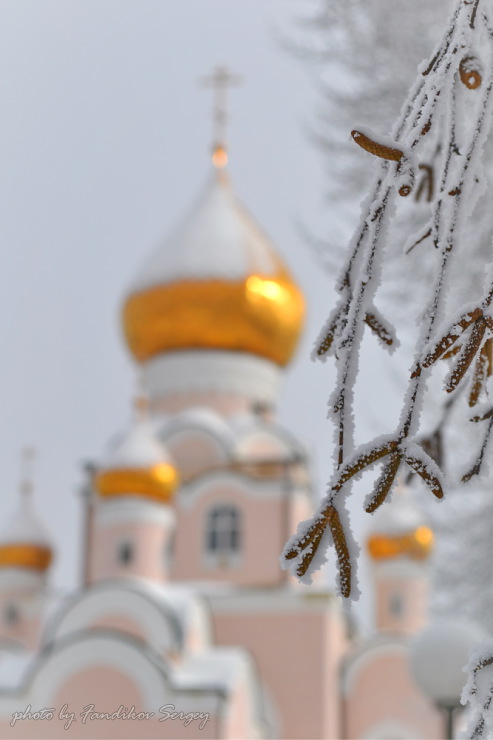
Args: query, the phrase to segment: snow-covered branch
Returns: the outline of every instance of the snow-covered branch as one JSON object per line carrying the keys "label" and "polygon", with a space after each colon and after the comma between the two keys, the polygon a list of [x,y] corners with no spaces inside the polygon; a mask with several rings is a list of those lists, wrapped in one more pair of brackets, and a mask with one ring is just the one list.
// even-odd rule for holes
{"label": "snow-covered branch", "polygon": [[[451,259],[481,192],[481,156],[493,115],[493,42],[484,0],[475,2],[459,1],[442,39],[426,64],[422,65],[390,137],[377,136],[363,125],[352,130],[353,141],[381,162],[369,196],[364,203],[360,222],[349,248],[349,255],[338,282],[340,300],[324,327],[313,352],[315,357],[335,356],[338,370],[337,382],[329,402],[336,433],[335,471],[326,495],[312,519],[302,523],[285,547],[280,563],[306,581],[323,560],[318,550],[332,541],[338,558],[340,591],[345,598],[355,594],[355,558],[348,513],[345,507],[353,479],[376,465],[384,465],[371,494],[366,497],[365,508],[370,513],[384,503],[403,465],[418,475],[437,498],[443,497],[443,473],[416,440],[430,369],[439,358],[451,356],[456,345],[462,344],[447,382],[447,390],[452,393],[474,369],[469,405],[474,405],[485,391],[487,378],[491,373],[491,350],[493,334],[493,320],[490,314],[491,297],[480,297],[437,333],[437,326],[443,325]],[[431,130],[440,141],[440,153],[436,166],[438,187],[430,190],[431,220],[414,244],[428,238],[436,248],[437,267],[433,290],[424,314],[413,367],[396,433],[354,449],[354,389],[359,370],[359,352],[365,329],[369,327],[388,348],[396,344],[393,328],[374,309],[374,299],[380,283],[386,251],[387,230],[394,216],[396,200],[413,192],[427,135]],[[493,425],[491,421],[484,448]]]}

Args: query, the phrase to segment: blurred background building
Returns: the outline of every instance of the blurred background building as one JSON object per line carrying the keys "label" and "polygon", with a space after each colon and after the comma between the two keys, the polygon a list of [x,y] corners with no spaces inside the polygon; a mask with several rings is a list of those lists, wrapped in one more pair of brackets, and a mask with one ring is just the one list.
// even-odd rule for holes
{"label": "blurred background building", "polygon": [[1,736],[25,738],[55,737],[366,738],[428,738],[441,736],[442,717],[415,686],[409,672],[409,639],[426,624],[428,560],[434,537],[405,487],[375,518],[368,540],[376,608],[375,630],[370,637],[360,638],[322,574],[311,587],[300,585],[279,568],[279,552],[299,521],[311,515],[315,499],[307,452],[294,433],[277,422],[278,387],[303,327],[304,296],[277,249],[237,198],[226,170],[227,150],[222,139],[214,144],[212,172],[201,196],[179,227],[145,264],[126,293],[122,315],[125,338],[138,365],[141,390],[128,429],[112,438],[102,459],[87,467],[83,519],[83,578],[73,595],[58,600],[49,593],[49,572],[58,523],[53,522],[49,535],[34,511],[29,470],[21,487],[18,511],[0,539]]}

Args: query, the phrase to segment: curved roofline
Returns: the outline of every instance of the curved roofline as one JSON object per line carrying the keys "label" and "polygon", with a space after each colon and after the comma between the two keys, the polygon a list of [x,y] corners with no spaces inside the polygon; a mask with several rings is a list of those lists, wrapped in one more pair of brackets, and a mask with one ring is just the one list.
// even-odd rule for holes
{"label": "curved roofline", "polygon": [[[276,246],[272,238],[244,205],[235,192],[231,178],[226,171],[215,170],[207,178],[200,192],[174,228],[160,240],[151,253],[136,279],[130,283],[126,292],[127,296],[137,292],[145,291],[163,284],[162,277],[157,277],[152,280],[142,278],[141,275],[148,271],[147,267],[163,250],[171,249],[175,242],[182,238],[183,234],[206,203],[208,199],[216,193],[224,193],[229,200],[228,204],[239,218],[244,226],[256,237],[264,241],[276,263],[282,261],[277,252]],[[187,272],[183,272],[166,279],[166,284],[191,278]],[[213,277],[215,273],[209,272],[205,275],[195,276],[199,279],[205,279]],[[233,279],[242,278],[239,272]],[[273,274],[276,272],[277,264],[275,264]]]}
{"label": "curved roofline", "polygon": [[228,692],[222,686],[200,685],[199,681],[197,686],[184,688],[175,684],[172,679],[172,670],[165,669],[172,664],[166,657],[157,653],[147,644],[128,634],[114,630],[102,629],[94,629],[89,632],[81,630],[65,636],[55,642],[45,645],[39,652],[26,672],[20,688],[9,689],[3,693],[6,698],[26,693],[26,690],[32,686],[37,676],[52,656],[62,652],[72,645],[91,640],[105,640],[126,645],[136,650],[140,655],[144,655],[160,673],[167,687],[176,693],[203,693],[216,694],[222,702],[228,698]]}
{"label": "curved roofline", "polygon": [[346,654],[342,661],[340,671],[341,687],[342,695],[347,696],[350,692],[352,683],[360,663],[365,662],[370,662],[372,658],[375,658],[384,653],[388,654],[392,651],[403,653],[408,649],[410,643],[411,637],[400,633],[378,633],[354,646],[353,650]]}
{"label": "curved roofline", "polygon": [[182,650],[184,643],[184,633],[177,615],[161,602],[152,598],[150,594],[140,587],[138,580],[121,578],[115,579],[111,578],[96,582],[87,587],[81,587],[53,614],[44,629],[42,643],[47,646],[57,643],[56,632],[58,627],[71,610],[83,603],[85,599],[100,591],[121,591],[125,592],[132,591],[147,601],[153,608],[157,608],[165,618],[168,618],[173,630],[177,648]]}
{"label": "curved roofline", "polygon": [[[156,432],[163,444],[175,434],[188,431],[201,431],[205,432],[216,440],[227,454],[230,457],[235,443],[234,433],[227,423],[218,415],[206,407],[202,407],[199,409],[188,409],[165,421],[157,428]],[[206,412],[210,419],[206,418],[204,412]],[[200,414],[204,414],[203,418]]]}
{"label": "curved roofline", "polygon": [[[308,453],[302,442],[289,430],[276,421],[268,422],[263,420],[259,417],[252,416],[252,420],[245,420],[245,425],[244,429],[239,428],[236,437],[236,443],[240,442],[243,438],[247,437],[251,433],[260,432],[265,433],[278,438],[285,443],[287,447],[292,447],[295,451],[299,453],[300,461],[308,462]],[[286,461],[294,461],[289,459]]]}

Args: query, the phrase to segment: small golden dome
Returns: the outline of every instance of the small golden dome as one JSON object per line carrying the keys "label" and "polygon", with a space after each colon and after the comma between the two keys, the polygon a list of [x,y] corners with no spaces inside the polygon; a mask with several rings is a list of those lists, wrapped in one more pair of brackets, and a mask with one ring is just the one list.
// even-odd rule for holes
{"label": "small golden dome", "polygon": [[33,569],[42,572],[48,569],[52,561],[53,554],[51,548],[45,545],[40,544],[18,543],[11,543],[7,544],[0,544],[0,567]]}
{"label": "small golden dome", "polygon": [[382,560],[400,557],[406,557],[416,560],[424,560],[429,556],[433,548],[434,540],[434,536],[432,530],[426,526],[420,526],[411,533],[391,535],[377,534],[371,535],[368,540],[367,545],[370,556],[373,560]]}
{"label": "small golden dome", "polygon": [[166,504],[172,499],[179,482],[178,473],[168,457],[165,448],[153,434],[147,419],[141,417],[135,421],[134,425],[101,467],[95,477],[94,484],[97,491],[102,498],[117,497],[127,495],[150,498]]}
{"label": "small golden dome", "polygon": [[32,487],[29,479],[24,479],[21,484],[20,495],[16,511],[0,537],[0,568],[19,568],[35,570],[42,572],[47,570],[53,560],[53,552],[51,540],[43,524],[39,519],[33,507],[32,496]]}
{"label": "small golden dome", "polygon": [[415,502],[415,494],[400,483],[394,494],[392,501],[382,505],[373,517],[374,522],[367,543],[368,553],[373,560],[378,561],[404,557],[414,560],[424,560],[432,553],[434,542],[434,535],[432,530],[427,526],[422,514]]}
{"label": "small golden dome", "polygon": [[102,471],[96,475],[95,486],[101,497],[106,497],[126,495],[141,496],[154,499],[163,502],[171,501],[178,483],[178,474],[172,465],[168,463],[162,463],[146,468],[119,468]]}
{"label": "small golden dome", "polygon": [[148,263],[126,301],[123,310],[124,333],[130,349],[137,360],[143,362],[161,353],[175,350],[208,349],[244,352],[258,355],[282,366],[286,365],[295,351],[302,326],[305,309],[303,295],[265,235],[237,201],[224,172],[218,171],[202,200],[184,226]]}

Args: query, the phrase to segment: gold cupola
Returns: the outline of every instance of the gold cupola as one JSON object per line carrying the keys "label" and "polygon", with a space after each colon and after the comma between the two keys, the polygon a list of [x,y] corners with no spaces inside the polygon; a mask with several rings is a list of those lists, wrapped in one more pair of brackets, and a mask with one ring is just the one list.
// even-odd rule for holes
{"label": "gold cupola", "polygon": [[53,550],[50,538],[44,526],[38,517],[34,509],[32,499],[32,485],[30,479],[26,478],[21,483],[19,500],[16,511],[0,536],[0,568],[17,568],[36,571],[43,574],[49,567],[53,558]]}
{"label": "gold cupola", "polygon": [[142,363],[164,353],[187,350],[218,350],[256,355],[282,366],[287,364],[295,351],[303,322],[305,308],[303,294],[269,239],[237,199],[225,169],[217,166],[200,200],[181,226],[155,253],[143,268],[130,290],[123,309],[123,324],[126,340],[134,357]]}
{"label": "gold cupola", "polygon": [[126,496],[141,497],[165,503],[171,502],[178,484],[178,474],[164,447],[153,432],[150,421],[144,412],[140,401],[139,412],[130,429],[119,441],[99,468],[94,481],[95,488],[101,497],[110,498]]}
{"label": "gold cupola", "polygon": [[368,553],[373,561],[383,561],[400,558],[406,558],[417,561],[427,559],[433,550],[434,540],[433,532],[424,519],[415,502],[415,493],[402,485],[395,491],[391,502],[385,503],[381,506],[373,517],[373,523],[367,542]]}

